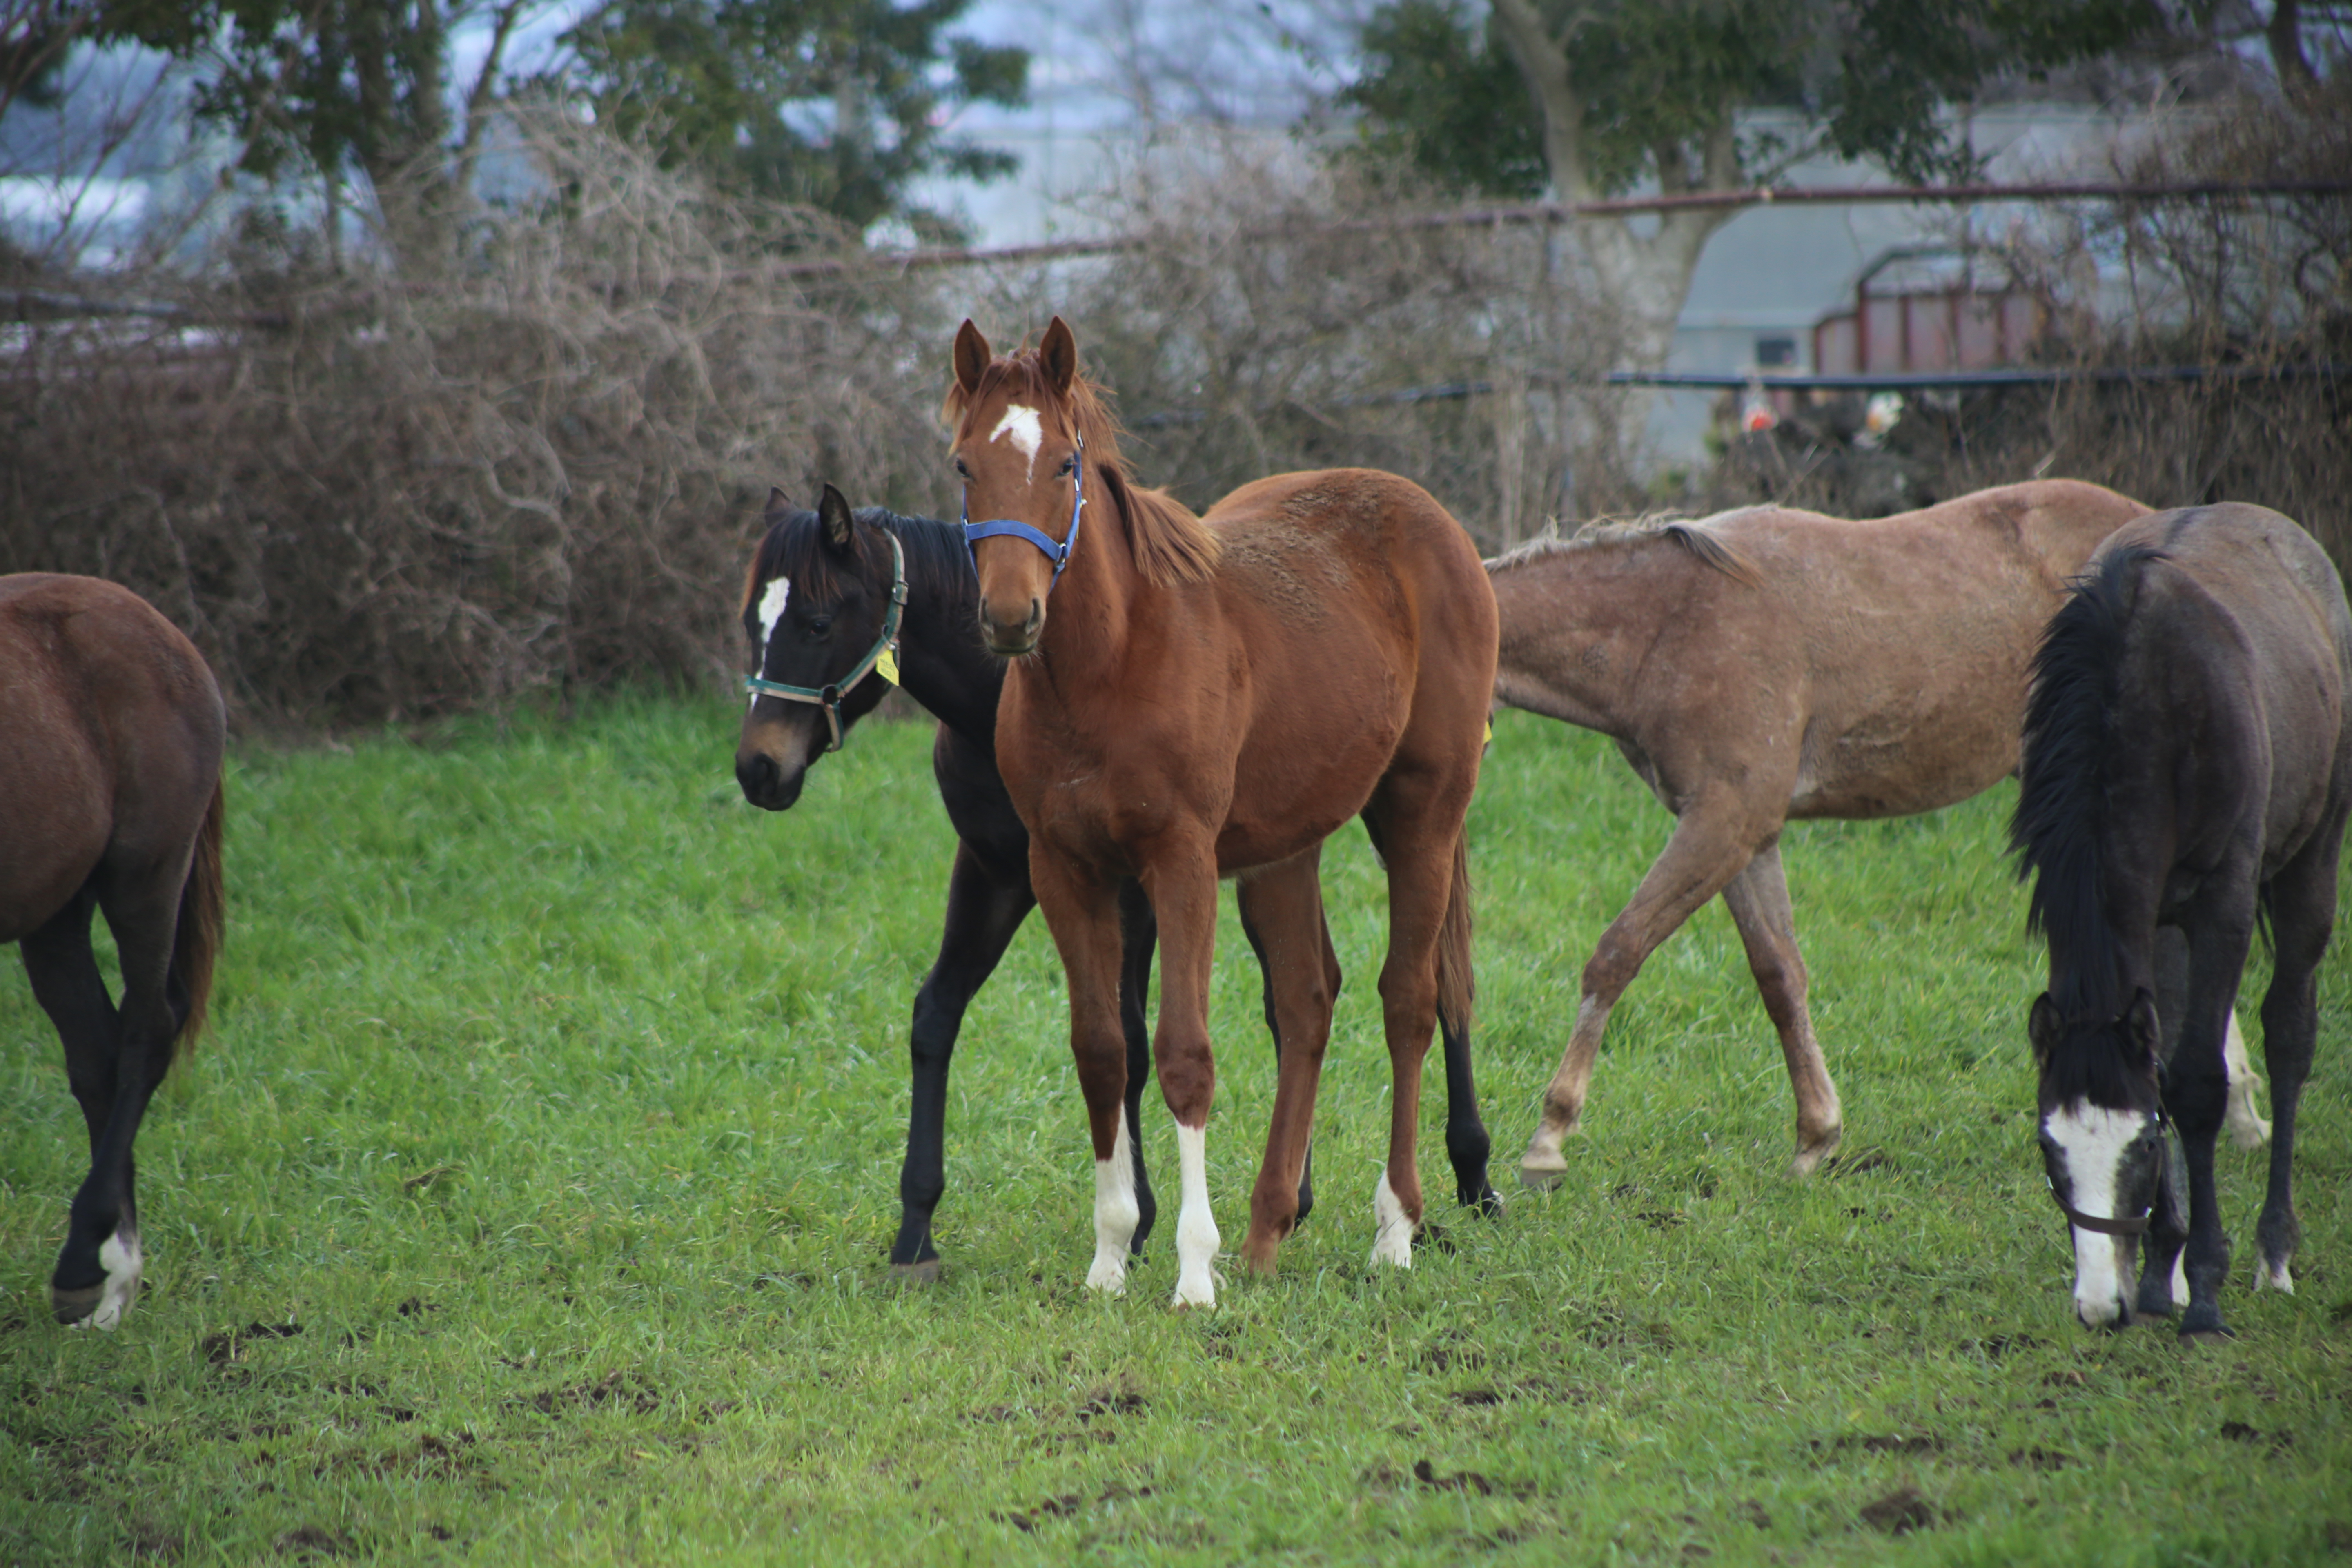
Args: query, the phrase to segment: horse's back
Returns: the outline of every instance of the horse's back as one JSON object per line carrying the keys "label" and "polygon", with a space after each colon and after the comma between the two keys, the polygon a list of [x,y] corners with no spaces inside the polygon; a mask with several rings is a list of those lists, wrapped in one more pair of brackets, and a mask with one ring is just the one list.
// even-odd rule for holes
{"label": "horse's back", "polygon": [[36,929],[78,890],[104,856],[136,860],[181,853],[203,820],[218,780],[226,727],[218,689],[201,655],[173,625],[134,593],[104,580],[60,574],[0,575],[0,841],[11,848],[0,869],[0,941],[13,941]]}
{"label": "horse's back", "polygon": [[2266,860],[2293,852],[2309,827],[2352,788],[2352,729],[2345,709],[2352,686],[2352,615],[2339,574],[2317,542],[2291,519],[2258,505],[2222,503],[2154,514],[2116,532],[2101,548],[2094,566],[2126,550],[2154,551],[2138,596],[2153,637],[2164,642],[2148,656],[2172,673],[2193,657],[2221,688],[2234,720],[2260,723],[2270,764]]}

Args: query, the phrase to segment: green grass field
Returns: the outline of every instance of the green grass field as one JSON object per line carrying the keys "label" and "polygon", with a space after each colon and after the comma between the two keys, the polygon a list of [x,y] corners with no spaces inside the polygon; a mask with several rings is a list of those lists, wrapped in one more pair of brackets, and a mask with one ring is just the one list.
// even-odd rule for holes
{"label": "green grass field", "polygon": [[[1480,903],[1480,1072],[1509,1213],[1496,1224],[1434,1205],[1451,1243],[1402,1273],[1367,1268],[1387,1073],[1372,987],[1384,921],[1377,868],[1354,828],[1326,857],[1344,988],[1318,1127],[1318,1208],[1266,1283],[1227,1270],[1216,1311],[1171,1313],[1174,1142],[1155,1091],[1144,1133],[1170,1208],[1123,1300],[1089,1296],[1091,1173],[1052,945],[1034,920],[968,1020],[951,1095],[941,1284],[908,1293],[888,1281],[911,996],[932,955],[950,837],[931,791],[927,724],[863,728],[784,816],[750,810],[731,782],[732,708],[621,701],[577,721],[234,757],[230,934],[210,1038],[159,1099],[139,1147],[149,1287],[123,1328],[104,1337],[54,1327],[45,1288],[84,1147],[53,1036],[13,963],[0,980],[0,1562],[871,1562],[2282,1563],[2352,1552],[2352,956],[2334,954],[2300,1152],[2299,1294],[2250,1293],[2259,1158],[2223,1147],[2234,1344],[2183,1349],[2163,1326],[2095,1338],[2072,1323],[2064,1229],[2042,1191],[2021,1022],[2041,974],[2000,842],[2011,789],[1923,820],[1794,829],[1787,856],[1819,1026],[1845,1102],[1845,1159],[1824,1179],[1787,1179],[1793,1112],[1777,1047],[1719,903],[1657,954],[1616,1015],[1565,1185],[1531,1195],[1513,1173],[1591,946],[1669,826],[1606,742],[1553,723],[1505,714],[1472,822]],[[1255,980],[1228,908],[1213,1016],[1223,1073],[1210,1131],[1211,1187],[1228,1242],[1238,1240],[1274,1083]],[[1424,1119],[1423,1179],[1449,1194],[1434,1096]]]}

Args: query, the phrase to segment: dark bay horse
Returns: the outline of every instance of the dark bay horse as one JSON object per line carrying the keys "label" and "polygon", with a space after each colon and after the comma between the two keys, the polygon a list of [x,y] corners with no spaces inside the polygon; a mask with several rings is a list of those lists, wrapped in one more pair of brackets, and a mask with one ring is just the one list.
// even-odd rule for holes
{"label": "dark bay horse", "polygon": [[[63,1039],[69,1086],[84,1115],[91,1156],[51,1282],[52,1310],[61,1323],[112,1328],[135,1301],[143,1263],[135,1199],[132,1146],[150,1100],[182,1047],[202,1032],[224,918],[221,852],[225,722],[221,696],[203,657],[175,627],[133,593],[108,582],[63,574],[0,575],[0,942],[16,942],[36,997]],[[119,1007],[101,977],[89,935],[93,910],[102,910],[118,944],[123,989]]]}
{"label": "dark bay horse", "polygon": [[[828,688],[835,693],[837,721],[821,701],[756,692],[744,719],[735,767],[747,800],[780,811],[798,800],[808,767],[880,700],[888,687],[869,656],[884,644],[894,584],[903,584],[904,602],[895,631],[897,679],[940,724],[932,758],[940,798],[958,837],[938,956],[916,997],[910,1039],[913,1089],[900,1190],[902,1215],[889,1260],[900,1278],[927,1282],[940,1268],[931,1227],[944,1187],[943,1139],[949,1070],[965,1012],[1035,903],[1029,879],[1029,840],[995,767],[995,726],[1005,667],[982,647],[976,623],[977,585],[962,531],[955,524],[871,509],[854,512],[837,490],[827,485],[816,510],[794,508],[774,492],[745,584],[740,610],[758,679],[820,698]],[[1131,881],[1122,891],[1121,1025],[1128,1048],[1127,1110],[1132,1121],[1150,1074],[1146,1010],[1155,931],[1149,903]],[[1464,1203],[1495,1205],[1485,1173],[1488,1140],[1469,1086],[1468,1038],[1448,1026],[1444,1038],[1450,1082],[1448,1140]],[[1129,1245],[1140,1251],[1157,1211],[1139,1142],[1130,1143],[1139,1219]],[[1312,1209],[1311,1160],[1299,1173],[1299,1217]],[[1243,931],[1255,950],[1261,940],[1245,917]],[[1270,1029],[1276,1018],[1269,987],[1265,1008]]]}
{"label": "dark bay horse", "polygon": [[1472,984],[1464,820],[1476,780],[1494,669],[1495,601],[1468,536],[1412,482],[1361,469],[1286,475],[1244,486],[1199,519],[1165,494],[1135,487],[1118,450],[1118,427],[1079,372],[1074,333],[1057,316],[1034,349],[998,359],[969,320],[957,335],[946,410],[977,563],[980,629],[991,651],[1012,661],[997,721],[997,764],[1030,836],[1031,879],[1069,978],[1072,1041],[1096,1154],[1096,1251],[1088,1285],[1120,1291],[1136,1207],[1129,1184],[1128,1058],[1118,1033],[1118,886],[1139,879],[1158,920],[1163,973],[1154,1054],[1176,1129],[1181,1177],[1176,1304],[1211,1305],[1218,1235],[1207,1193],[1203,1146],[1215,1076],[1206,1019],[1219,878],[1238,875],[1240,905],[1259,933],[1282,1043],[1279,1085],[1243,1258],[1265,1272],[1291,1226],[1339,972],[1323,922],[1318,856],[1325,837],[1360,814],[1389,875],[1391,941],[1379,984],[1393,1076],[1386,1168],[1375,1193],[1375,1261],[1407,1266],[1423,1208],[1414,1154],[1422,1060],[1441,1012],[1466,1037]]}
{"label": "dark bay horse", "polygon": [[1842,1110],[1807,1009],[1807,972],[1799,948],[1778,844],[1788,819],[1891,817],[1932,810],[1973,795],[2014,770],[2029,658],[2070,577],[2102,540],[2148,508],[2090,484],[2054,479],[1982,491],[1922,510],[1864,522],[1761,506],[1692,522],[1589,529],[1568,541],[1542,540],[1488,564],[1502,620],[1496,701],[1608,733],[1677,822],[1668,842],[1583,969],[1580,1010],[1521,1168],[1529,1186],[1551,1186],[1567,1168],[1561,1141],[1577,1128],[1609,1014],[1651,953],[1713,896],[1726,899],[1781,1046],[1798,1105],[1796,1171],[1812,1172],[1842,1138]]}
{"label": "dark bay horse", "polygon": [[[2291,1192],[2297,1104],[2315,1046],[2317,972],[2334,926],[2340,849],[2352,804],[2352,616],[2338,574],[2315,542],[2290,520],[2257,506],[2215,505],[2157,514],[2126,526],[2105,542],[2049,626],[2034,664],[2011,839],[2033,884],[2030,918],[2050,942],[2050,988],[2032,1004],[2028,1032],[2040,1071],[2040,1136],[2052,1191],[2069,1220],[2076,1257],[2075,1312],[2087,1326],[2114,1327],[2175,1310],[2175,1264],[2186,1249],[2184,1335],[2226,1333],[2216,1299],[2229,1263],[2215,1182],[2213,1152],[2228,1095],[2223,1038],[2252,934],[2266,916],[2275,965],[2262,1013],[2273,1099],[2273,1130],[2255,1283],[2288,1291],[2299,1228]],[[2168,929],[2186,939],[2186,984],[2168,986],[2157,938]],[[2186,1206],[2164,1131],[2178,1125],[2186,1170]],[[2133,1235],[2147,1246],[2135,1303],[2127,1298]]]}

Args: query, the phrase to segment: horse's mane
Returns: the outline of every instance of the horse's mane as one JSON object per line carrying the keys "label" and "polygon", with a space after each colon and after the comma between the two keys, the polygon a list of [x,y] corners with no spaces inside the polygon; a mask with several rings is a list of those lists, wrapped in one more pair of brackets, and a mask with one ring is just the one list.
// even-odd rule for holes
{"label": "horse's mane", "polygon": [[1002,389],[1014,399],[1060,410],[1083,438],[1087,458],[1100,474],[1113,507],[1118,511],[1139,574],[1154,585],[1204,582],[1214,574],[1222,545],[1214,531],[1163,489],[1139,489],[1118,443],[1124,432],[1097,389],[1081,374],[1074,374],[1067,394],[1056,394],[1037,350],[1025,348],[993,360],[982,375],[978,387],[968,396],[959,382],[950,384],[941,414],[961,440],[969,437],[968,416],[971,408]]}
{"label": "horse's mane", "polygon": [[[875,531],[886,529],[901,542],[910,599],[932,598],[950,607],[974,604],[978,587],[960,527],[930,518],[900,515],[880,508],[866,508],[855,512],[861,528],[852,533],[856,576],[868,583],[887,583],[890,566],[887,549]],[[782,574],[805,595],[830,599],[838,590],[839,557],[825,542],[817,512],[808,509],[773,509],[766,515],[769,526],[748,568],[741,610],[747,616],[765,584]]]}
{"label": "horse's mane", "polygon": [[2153,547],[2134,544],[2116,551],[2089,573],[2074,579],[2070,595],[2053,618],[2033,658],[2019,771],[2021,788],[2009,835],[2021,880],[2032,877],[2027,929],[2047,934],[2053,957],[2052,1000],[2064,1017],[2109,1019],[2124,1010],[2117,945],[2105,920],[2103,844],[2106,793],[2112,780],[2119,677],[2137,573],[2147,563],[2168,558]]}
{"label": "horse's mane", "polygon": [[1738,512],[1734,510],[1698,520],[1652,517],[1622,523],[1589,522],[1570,536],[1543,535],[1484,563],[1490,575],[1546,559],[1601,548],[1620,548],[1663,539],[1679,546],[1702,563],[1752,588],[1762,581],[1760,571],[1748,556],[1727,545],[1710,526]]}

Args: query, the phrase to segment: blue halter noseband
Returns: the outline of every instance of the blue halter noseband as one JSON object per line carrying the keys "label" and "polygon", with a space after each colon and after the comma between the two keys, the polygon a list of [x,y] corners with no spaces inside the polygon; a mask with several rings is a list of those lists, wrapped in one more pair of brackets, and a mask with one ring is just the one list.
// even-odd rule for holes
{"label": "blue halter noseband", "polygon": [[968,517],[968,494],[960,521],[977,573],[975,543],[985,538],[1003,536],[1020,538],[1036,547],[1053,562],[1053,575],[1048,591],[1059,580],[1077,540],[1084,504],[1084,443],[1080,434],[1073,459],[1074,503],[1066,539],[1059,542],[1032,525],[1014,520],[994,520],[973,523]]}

